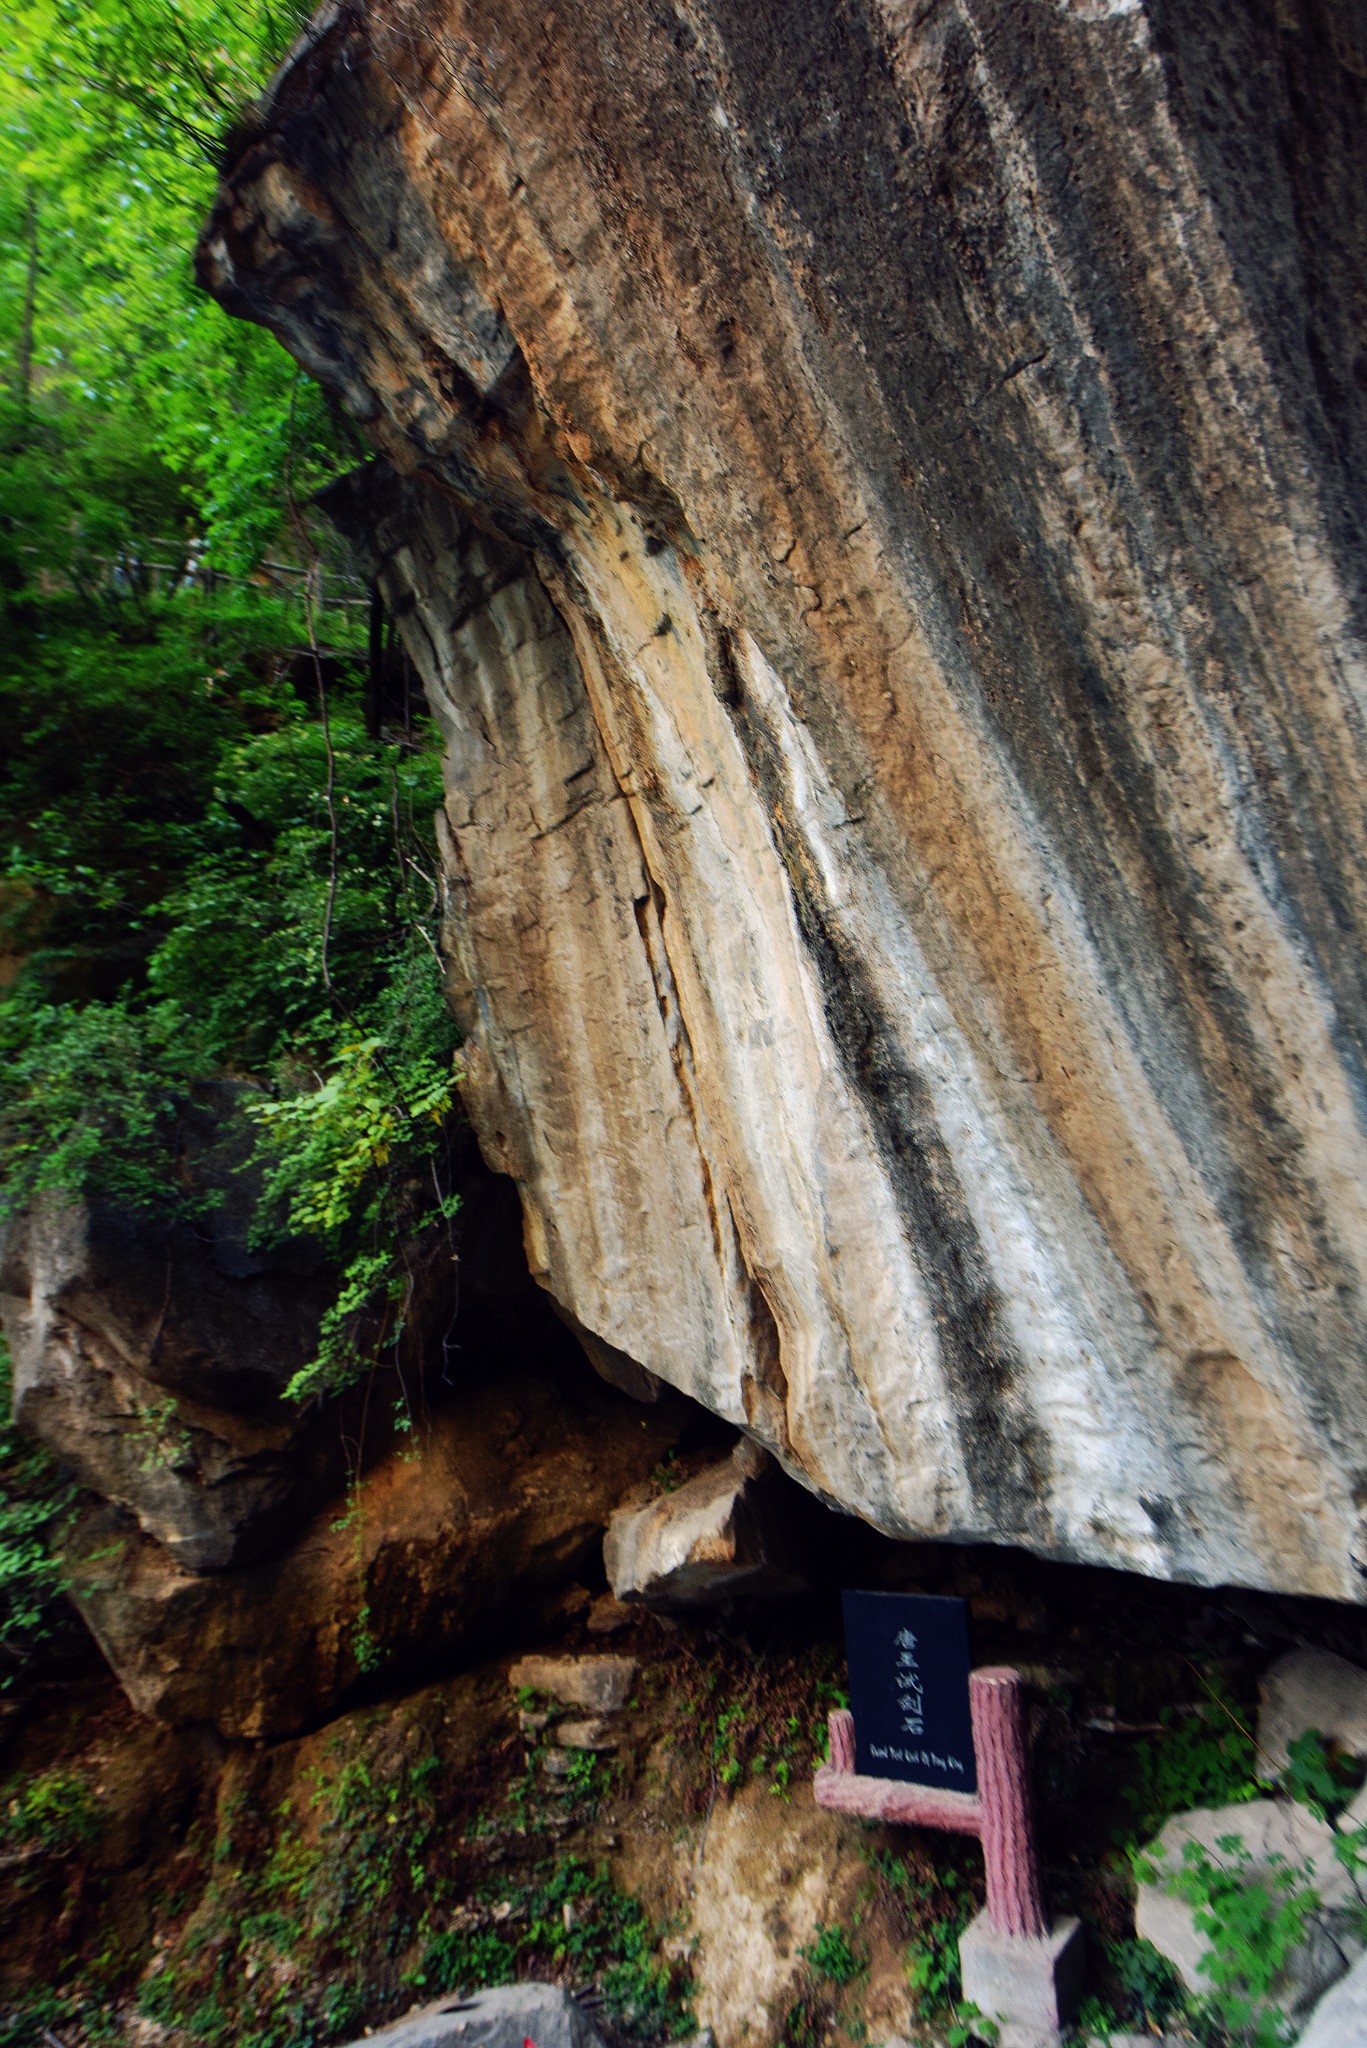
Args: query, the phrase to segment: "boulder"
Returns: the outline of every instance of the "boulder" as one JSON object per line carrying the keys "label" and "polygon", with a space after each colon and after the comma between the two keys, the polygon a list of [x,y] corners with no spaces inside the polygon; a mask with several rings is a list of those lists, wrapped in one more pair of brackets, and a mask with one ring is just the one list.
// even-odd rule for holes
{"label": "boulder", "polygon": [[[1357,1956],[1363,1945],[1352,1910],[1358,1902],[1350,1876],[1334,1854],[1332,1828],[1305,1808],[1283,1800],[1268,1800],[1184,1813],[1172,1818],[1144,1853],[1159,1867],[1159,1880],[1138,1884],[1135,1929],[1168,1959],[1193,1995],[1209,1991],[1211,1982],[1200,1966],[1209,1949],[1206,1936],[1196,1927],[1194,1908],[1168,1892],[1161,1880],[1161,1871],[1181,1869],[1187,1843],[1199,1844],[1220,1868],[1236,1868],[1242,1859],[1218,1846],[1227,1838],[1236,1837],[1250,1855],[1249,1876],[1256,1877],[1279,1865],[1306,1869],[1323,1906],[1308,1922],[1306,1939],[1295,1952],[1274,1995],[1285,2011],[1299,2013],[1343,1973],[1346,1956]],[[1367,1821],[1367,1801],[1360,1797],[1346,1817],[1349,1826]]]}
{"label": "boulder", "polygon": [[528,1983],[500,1987],[460,1999],[435,2002],[367,2035],[347,2048],[526,2048],[529,2041],[534,2048],[604,2048],[601,2038],[582,2008],[559,1986]]}
{"label": "boulder", "polygon": [[1287,1767],[1289,1744],[1312,1730],[1356,1758],[1367,1759],[1367,1671],[1324,1649],[1302,1648],[1288,1653],[1271,1666],[1261,1681],[1257,1737],[1260,1773],[1269,1777],[1279,1776]]}
{"label": "boulder", "polygon": [[621,1735],[608,1716],[596,1715],[578,1719],[562,1719],[555,1725],[555,1740],[562,1749],[606,1753],[613,1752],[620,1747]]}
{"label": "boulder", "polygon": [[787,1484],[760,1447],[743,1439],[728,1458],[695,1474],[676,1489],[624,1503],[612,1516],[604,1544],[604,1563],[616,1599],[660,1607],[688,1607],[743,1597],[781,1597],[804,1591],[805,1582],[795,1568],[793,1533],[780,1490]]}
{"label": "boulder", "polygon": [[1298,2048],[1367,2048],[1367,1955],[1358,1959],[1346,1976],[1318,2002],[1299,2040]]}
{"label": "boulder", "polygon": [[216,1571],[253,1561],[297,1527],[344,1471],[337,1417],[301,1413],[282,1397],[288,1382],[312,1354],[330,1287],[317,1261],[248,1253],[244,1218],[216,1207],[196,1227],[133,1217],[81,1202],[47,1201],[13,1227],[5,1245],[3,1314],[14,1363],[14,1415],[21,1428],[45,1442],[86,1487],[126,1510],[185,1570]]}
{"label": "boulder", "polygon": [[565,1706],[587,1709],[597,1714],[613,1713],[623,1707],[629,1699],[638,1667],[635,1658],[604,1654],[572,1657],[528,1656],[514,1663],[509,1672],[509,1685],[516,1691],[526,1688],[553,1698]]}
{"label": "boulder", "polygon": [[465,1100],[489,1162],[516,1180],[532,1271],[619,1378],[622,1356],[754,1435],[818,1493],[896,1537],[990,1541],[1161,1577],[1361,1600],[1367,1592],[1367,1087],[1367,725],[1361,716],[1367,438],[1360,309],[1367,295],[1367,53],[1361,8],[1164,0],[696,1],[674,11],[617,0],[434,0],[398,6],[327,6],[228,149],[198,268],[230,311],[268,326],[356,419],[378,458],[328,500],[367,558],[424,682],[445,743],[441,845],[450,994],[464,1029]]}
{"label": "boulder", "polygon": [[[204,1576],[189,1573],[115,1508],[87,1512],[66,1547],[65,1561],[79,1607],[136,1708],[175,1723],[210,1722],[225,1735],[274,1738],[316,1722],[368,1671],[399,1670],[449,1655],[506,1611],[524,1611],[570,1576],[597,1546],[612,1506],[668,1449],[680,1426],[677,1402],[631,1411],[584,1369],[571,1390],[524,1369],[454,1400],[425,1419],[409,1448],[388,1455],[365,1476],[343,1512],[328,1508],[280,1555],[245,1569]],[[582,1660],[626,1670],[582,1688],[576,1705],[621,1704],[634,1667],[628,1659]]]}

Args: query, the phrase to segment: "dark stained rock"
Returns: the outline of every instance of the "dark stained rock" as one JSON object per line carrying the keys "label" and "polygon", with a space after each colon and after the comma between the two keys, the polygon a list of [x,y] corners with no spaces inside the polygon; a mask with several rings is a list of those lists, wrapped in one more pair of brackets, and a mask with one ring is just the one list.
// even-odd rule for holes
{"label": "dark stained rock", "polygon": [[15,1420],[44,1441],[86,1486],[131,1512],[184,1568],[218,1571],[260,1555],[285,1537],[344,1476],[336,1417],[303,1414],[283,1397],[288,1382],[312,1355],[330,1288],[317,1262],[247,1255],[243,1242],[198,1226],[160,1224],[74,1203],[52,1202],[20,1221],[11,1232],[4,1260],[4,1319],[13,1357]]}

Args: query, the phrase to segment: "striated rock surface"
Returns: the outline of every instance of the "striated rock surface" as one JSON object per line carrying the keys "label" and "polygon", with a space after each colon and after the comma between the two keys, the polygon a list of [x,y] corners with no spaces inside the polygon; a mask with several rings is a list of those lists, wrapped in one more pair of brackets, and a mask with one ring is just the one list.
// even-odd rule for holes
{"label": "striated rock surface", "polygon": [[332,499],[371,554],[447,737],[446,864],[452,999],[467,1033],[468,1103],[488,1159],[517,1180],[535,1274],[594,1346],[692,1394],[768,1446],[793,1475],[891,1533],[992,1538],[1151,1573],[1362,1598],[1366,1472],[1362,784],[1367,252],[1359,229],[1367,132],[1367,32],[1348,0],[1030,0],[579,0],[397,0],[323,9],[235,152],[200,254],[202,277],[231,310],[267,324],[363,425],[383,460]]}

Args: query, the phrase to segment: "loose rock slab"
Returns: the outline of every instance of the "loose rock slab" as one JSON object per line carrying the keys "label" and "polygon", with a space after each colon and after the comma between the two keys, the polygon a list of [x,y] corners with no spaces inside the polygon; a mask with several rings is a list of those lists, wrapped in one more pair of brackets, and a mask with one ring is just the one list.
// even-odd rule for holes
{"label": "loose rock slab", "polygon": [[784,1483],[763,1450],[744,1439],[727,1458],[705,1468],[675,1490],[624,1503],[611,1517],[604,1545],[604,1562],[616,1599],[659,1607],[689,1607],[740,1597],[780,1597],[801,1592],[806,1583],[794,1565],[792,1530],[786,1525],[778,1490]]}
{"label": "loose rock slab", "polygon": [[545,1694],[565,1705],[585,1709],[597,1715],[615,1712],[626,1704],[638,1669],[635,1658],[608,1654],[576,1657],[531,1656],[518,1660],[509,1671],[509,1685],[515,1690],[527,1689]]}
{"label": "loose rock slab", "polygon": [[536,2048],[603,2048],[602,2040],[585,2013],[565,1991],[555,1986],[530,1983],[499,1987],[464,1999],[439,2001],[351,2044],[346,2048],[523,2048],[527,2040]]}

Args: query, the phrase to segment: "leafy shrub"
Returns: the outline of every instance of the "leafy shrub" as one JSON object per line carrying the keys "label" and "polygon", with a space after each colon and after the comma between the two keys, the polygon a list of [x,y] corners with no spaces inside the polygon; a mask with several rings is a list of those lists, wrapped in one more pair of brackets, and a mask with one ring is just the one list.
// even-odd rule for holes
{"label": "leafy shrub", "polygon": [[66,1856],[96,1838],[104,1822],[99,1802],[85,1781],[69,1772],[53,1771],[31,1779],[0,1806],[0,1852],[28,1851],[47,1857]]}
{"label": "leafy shrub", "polygon": [[265,1175],[256,1241],[312,1237],[338,1265],[338,1295],[324,1322],[317,1356],[293,1387],[297,1399],[331,1391],[366,1370],[403,1332],[412,1287],[400,1246],[447,1222],[455,1205],[442,1182],[443,1127],[455,1097],[454,1028],[443,1000],[433,934],[435,853],[428,824],[441,784],[431,733],[394,744],[371,739],[358,713],[347,639],[304,662],[313,684],[327,667],[331,702],[297,692],[281,606],[185,595],[141,608],[141,645],[73,626],[65,600],[30,604],[56,631],[33,635],[0,692],[21,740],[0,781],[13,821],[8,876],[29,957],[0,1012],[0,1182],[11,1214],[38,1197],[91,1194],[125,1209],[184,1214],[198,1207],[181,1162],[180,1125],[200,1083],[224,1069],[268,1084],[256,1113],[256,1165]]}
{"label": "leafy shrub", "polygon": [[1127,1847],[1148,1839],[1171,1815],[1201,1807],[1216,1807],[1258,1797],[1256,1744],[1242,1724],[1236,1708],[1217,1686],[1210,1702],[1184,1712],[1165,1707],[1158,1716],[1166,1732],[1136,1743],[1133,1755],[1133,1778],[1120,1794],[1129,1814],[1119,1834]]}
{"label": "leafy shrub", "polygon": [[62,1602],[63,1574],[49,1547],[48,1534],[70,1504],[71,1488],[61,1477],[57,1465],[45,1450],[24,1440],[11,1423],[12,1370],[8,1347],[0,1334],[0,1690],[10,1687],[53,1631]]}
{"label": "leafy shrub", "polygon": [[854,1950],[844,1929],[837,1925],[826,1925],[818,1923],[811,1943],[800,1947],[799,1952],[817,1977],[840,1986],[849,1985],[867,1969],[867,1958]]}
{"label": "leafy shrub", "polygon": [[1219,1861],[1200,1842],[1186,1842],[1180,1866],[1173,1868],[1140,1858],[1137,1868],[1146,1881],[1156,1881],[1193,1907],[1195,1923],[1209,1945],[1197,1968],[1212,1982],[1207,2004],[1217,2023],[1232,2040],[1249,2043],[1249,2048],[1274,2048],[1289,2037],[1286,2019],[1271,2002],[1275,1987],[1320,1903],[1308,1865],[1294,1865],[1276,1853],[1258,1867],[1242,1838],[1232,1833],[1218,1840]]}
{"label": "leafy shrub", "polygon": [[10,1054],[0,1094],[0,1221],[28,1206],[37,1196],[71,1198],[91,1188],[123,1208],[155,1212],[184,1210],[188,1204],[175,1172],[174,1127],[205,1067],[186,1041],[177,1012],[163,1005],[138,1012],[124,1002],[0,1011],[0,1043]]}

